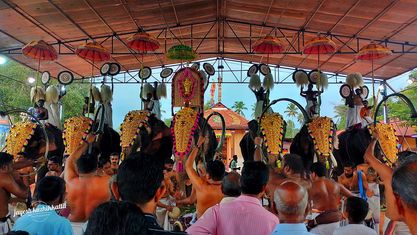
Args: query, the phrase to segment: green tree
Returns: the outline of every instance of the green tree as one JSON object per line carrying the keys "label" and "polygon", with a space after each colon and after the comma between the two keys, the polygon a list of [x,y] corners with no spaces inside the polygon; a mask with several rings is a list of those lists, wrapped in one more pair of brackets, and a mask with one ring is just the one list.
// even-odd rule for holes
{"label": "green tree", "polygon": [[247,110],[246,106],[245,108],[245,103],[242,101],[235,101],[234,105],[232,106],[232,110],[233,108],[235,112],[243,116],[245,116],[243,112],[243,110]]}
{"label": "green tree", "polygon": [[251,109],[252,113],[251,116],[254,120],[255,116],[256,104],[257,103],[252,104]]}
{"label": "green tree", "polygon": [[212,102],[208,101],[204,104],[204,110],[207,110],[212,108],[211,103]]}
{"label": "green tree", "polygon": [[298,113],[297,118],[297,122],[302,126],[303,125],[305,120],[304,119],[304,115],[302,113]]}
{"label": "green tree", "polygon": [[295,125],[294,121],[290,120],[287,121],[286,129],[285,138],[294,138],[295,136],[299,131],[300,130],[296,128]]}
{"label": "green tree", "polygon": [[298,113],[298,110],[296,105],[292,103],[290,103],[289,105],[288,103],[286,110],[283,112],[286,113],[289,118],[293,118],[297,117]]}
{"label": "green tree", "polygon": [[66,95],[61,99],[62,103],[62,107],[64,116],[64,120],[71,117],[76,116],[82,115],[83,108],[84,102],[84,97],[87,97],[89,94],[89,84],[85,83],[74,83],[66,87],[66,91],[67,91]]}
{"label": "green tree", "polygon": [[337,119],[337,128],[338,130],[342,130],[345,129],[346,125],[346,121],[347,111],[348,107],[346,105],[342,104],[338,105],[335,105],[333,109],[335,114],[334,118]]}
{"label": "green tree", "polygon": [[[402,121],[406,121],[408,125],[413,125],[413,126],[417,125],[417,120],[410,117],[410,110],[408,106],[407,106],[405,102],[397,98],[391,98],[387,101],[388,113],[388,117],[391,118],[397,118]],[[417,107],[417,83],[413,83],[413,84],[408,85],[401,93],[408,97],[412,102],[414,105],[414,107]],[[382,105],[378,114],[380,116],[382,116]],[[412,72],[415,73],[417,72]]]}

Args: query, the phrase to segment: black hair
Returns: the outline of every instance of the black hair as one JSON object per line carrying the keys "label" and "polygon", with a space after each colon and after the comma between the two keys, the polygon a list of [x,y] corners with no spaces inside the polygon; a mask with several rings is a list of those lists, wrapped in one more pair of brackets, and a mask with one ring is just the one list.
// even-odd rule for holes
{"label": "black hair", "polygon": [[412,151],[403,151],[399,153],[398,154],[398,159],[396,163],[397,167],[398,167],[408,162],[410,162],[417,161],[417,153]]}
{"label": "black hair", "polygon": [[241,186],[241,190],[243,194],[256,195],[262,192],[264,187],[265,187],[269,179],[269,170],[267,166],[267,165],[262,162],[255,162],[249,161],[251,162],[245,162],[242,170],[242,174],[240,180]]}
{"label": "black hair", "polygon": [[111,153],[109,156],[118,156],[120,159],[120,154],[116,152]]}
{"label": "black hair", "polygon": [[225,173],[225,167],[223,162],[219,160],[216,160],[212,161],[208,161],[206,164],[206,171],[210,178],[215,181],[219,181],[223,180]]}
{"label": "black hair", "polygon": [[164,164],[174,164],[174,162],[171,158],[167,158],[166,160],[165,158]]}
{"label": "black hair", "polygon": [[62,158],[60,158],[57,156],[53,156],[49,158],[48,157],[48,161],[50,161],[59,165],[60,166],[62,166]]}
{"label": "black hair", "polygon": [[237,161],[238,157],[237,155],[233,155],[232,158],[233,159]]}
{"label": "black hair", "polygon": [[407,161],[395,169],[392,178],[392,188],[394,193],[398,195],[403,202],[408,206],[414,209],[417,209],[417,187],[415,183],[417,176],[417,161]]}
{"label": "black hair", "polygon": [[312,164],[310,168],[311,173],[315,173],[318,177],[325,177],[326,175],[327,170],[324,164],[320,162],[316,162]]}
{"label": "black hair", "polygon": [[129,202],[109,201],[100,205],[94,210],[89,218],[88,224],[84,235],[109,234],[120,235],[124,234],[131,235],[137,235],[135,234],[143,235],[147,234],[148,229],[147,224],[145,217],[138,207],[134,204]]}
{"label": "black hair", "polygon": [[240,179],[240,175],[238,173],[234,172],[229,172],[231,173],[226,173],[226,174],[222,182],[221,190],[225,196],[233,197],[237,197],[241,195]]}
{"label": "black hair", "polygon": [[19,230],[17,231],[10,231],[5,235],[30,235],[28,232]]}
{"label": "black hair", "polygon": [[59,198],[63,199],[65,192],[66,188],[65,186],[65,182],[62,178],[55,176],[44,176],[37,184],[35,190],[35,198],[46,203],[49,203]]}
{"label": "black hair", "polygon": [[122,199],[137,204],[142,205],[150,201],[155,196],[156,192],[161,185],[164,178],[162,165],[155,160],[153,156],[146,155],[140,152],[138,152],[130,155],[123,161],[119,167],[116,180],[118,187],[119,193]]}
{"label": "black hair", "polygon": [[1,168],[8,165],[8,164],[12,163],[13,159],[13,156],[5,152],[0,152],[0,168]]}
{"label": "black hair", "polygon": [[354,168],[355,166],[353,162],[348,161],[344,163],[343,167],[346,168]]}
{"label": "black hair", "polygon": [[288,166],[290,170],[292,170],[293,173],[300,174],[304,174],[304,170],[302,158],[299,155],[295,154],[287,154],[283,156],[284,160],[284,164],[283,167],[284,167]]}
{"label": "black hair", "polygon": [[348,212],[350,221],[357,224],[363,222],[366,217],[368,213],[369,207],[368,203],[363,199],[358,197],[352,196],[347,198],[346,207],[346,211]]}
{"label": "black hair", "polygon": [[76,160],[76,165],[79,173],[87,174],[96,171],[98,166],[98,161],[97,156],[88,154],[85,154]]}
{"label": "black hair", "polygon": [[106,163],[110,163],[110,158],[108,157],[100,157],[98,163],[98,168],[103,168],[103,167]]}

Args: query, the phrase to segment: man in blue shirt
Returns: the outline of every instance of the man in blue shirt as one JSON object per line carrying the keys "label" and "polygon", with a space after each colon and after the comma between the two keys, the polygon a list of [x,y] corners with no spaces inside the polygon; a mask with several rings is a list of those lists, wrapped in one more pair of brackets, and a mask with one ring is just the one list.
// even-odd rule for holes
{"label": "man in blue shirt", "polygon": [[277,188],[274,195],[274,199],[280,222],[280,224],[277,224],[275,228],[272,233],[272,235],[280,234],[293,235],[306,235],[313,234],[308,232],[305,224],[303,223],[308,212],[307,204],[308,202],[308,195],[307,191],[304,187],[293,181],[285,181]]}
{"label": "man in blue shirt", "polygon": [[62,209],[65,198],[65,182],[62,178],[54,176],[47,176],[40,180],[35,190],[35,198],[37,200],[37,205],[33,210],[25,212],[16,222],[13,228],[13,231],[26,231],[31,235],[41,235],[45,234],[56,235],[72,235],[73,233],[71,225],[68,219],[60,216],[55,210],[56,208]]}

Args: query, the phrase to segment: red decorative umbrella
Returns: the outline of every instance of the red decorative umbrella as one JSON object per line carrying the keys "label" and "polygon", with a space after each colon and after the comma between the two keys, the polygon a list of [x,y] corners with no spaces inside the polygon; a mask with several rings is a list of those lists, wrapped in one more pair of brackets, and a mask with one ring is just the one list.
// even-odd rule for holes
{"label": "red decorative umbrella", "polygon": [[[48,44],[44,41],[42,40],[38,40],[40,41],[33,41],[29,43],[22,48],[22,52],[24,55],[34,59],[38,59],[38,66],[37,71],[39,74],[40,70],[40,62],[41,60],[48,61],[53,61],[57,59],[58,58],[58,54],[54,47]],[[36,85],[37,83],[37,77],[39,76],[36,76]]]}
{"label": "red decorative umbrella", "polygon": [[78,56],[82,58],[94,62],[92,63],[99,62],[108,61],[110,58],[110,54],[105,47],[101,46],[99,43],[95,42],[91,42],[83,44],[77,48],[76,53]]}
{"label": "red decorative umbrella", "polygon": [[38,40],[40,41],[33,41],[29,43],[22,48],[22,52],[24,55],[34,59],[50,61],[54,61],[58,58],[58,54],[54,47],[48,44],[44,41],[42,40]]}
{"label": "red decorative umbrella", "polygon": [[375,111],[376,99],[375,95],[374,74],[374,60],[380,59],[390,55],[392,54],[392,51],[388,48],[380,44],[377,44],[373,42],[369,43],[371,44],[366,45],[360,49],[356,56],[356,60],[370,60],[372,65],[372,87],[373,91],[374,109]]}
{"label": "red decorative umbrella", "polygon": [[143,53],[148,52],[152,52],[160,48],[160,43],[154,37],[147,33],[143,32],[140,32],[135,34],[128,38],[128,40],[127,44],[130,48]]}
{"label": "red decorative umbrella", "polygon": [[276,53],[280,53],[284,50],[284,46],[280,39],[279,38],[268,35],[258,40],[254,43],[252,47],[254,52],[257,53],[266,53],[267,55],[267,64],[269,64],[269,55],[272,54]]}
{"label": "red decorative umbrella", "polygon": [[253,51],[256,53],[265,53],[267,54],[280,53],[284,50],[284,46],[280,39],[279,38],[268,35],[256,41],[253,45]]}

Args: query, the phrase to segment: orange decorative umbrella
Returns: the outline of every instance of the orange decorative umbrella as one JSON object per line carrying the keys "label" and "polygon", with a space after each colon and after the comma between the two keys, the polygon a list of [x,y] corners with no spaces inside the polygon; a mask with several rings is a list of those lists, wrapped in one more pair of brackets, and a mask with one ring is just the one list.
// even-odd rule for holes
{"label": "orange decorative umbrella", "polygon": [[147,52],[151,52],[156,50],[160,48],[160,44],[156,38],[145,32],[140,32],[135,34],[128,38],[128,40],[127,44],[130,48],[143,53]]}
{"label": "orange decorative umbrella", "polygon": [[303,51],[304,54],[330,54],[335,52],[336,50],[336,44],[330,39],[326,37],[322,36],[318,36],[306,42]]}
{"label": "orange decorative umbrella", "polygon": [[93,63],[97,62],[108,61],[110,58],[110,54],[105,47],[96,42],[91,42],[83,44],[77,48],[76,53],[78,56],[82,58],[93,62]]}
{"label": "orange decorative umbrella", "polygon": [[253,51],[256,53],[265,53],[267,54],[280,53],[284,50],[284,46],[280,39],[279,38],[268,35],[256,41],[253,45]]}
{"label": "orange decorative umbrella", "polygon": [[33,41],[29,43],[22,48],[22,52],[24,55],[34,59],[50,61],[54,61],[58,58],[58,54],[54,47],[48,44],[44,41],[42,40],[38,40],[40,41]]}
{"label": "orange decorative umbrella", "polygon": [[383,45],[374,43],[374,42],[369,43],[371,44],[366,45],[360,49],[356,56],[356,60],[371,60],[372,68],[372,85],[373,93],[374,107],[375,109],[376,101],[375,93],[374,76],[374,60],[380,59],[390,55],[392,54],[392,51],[388,48]]}

